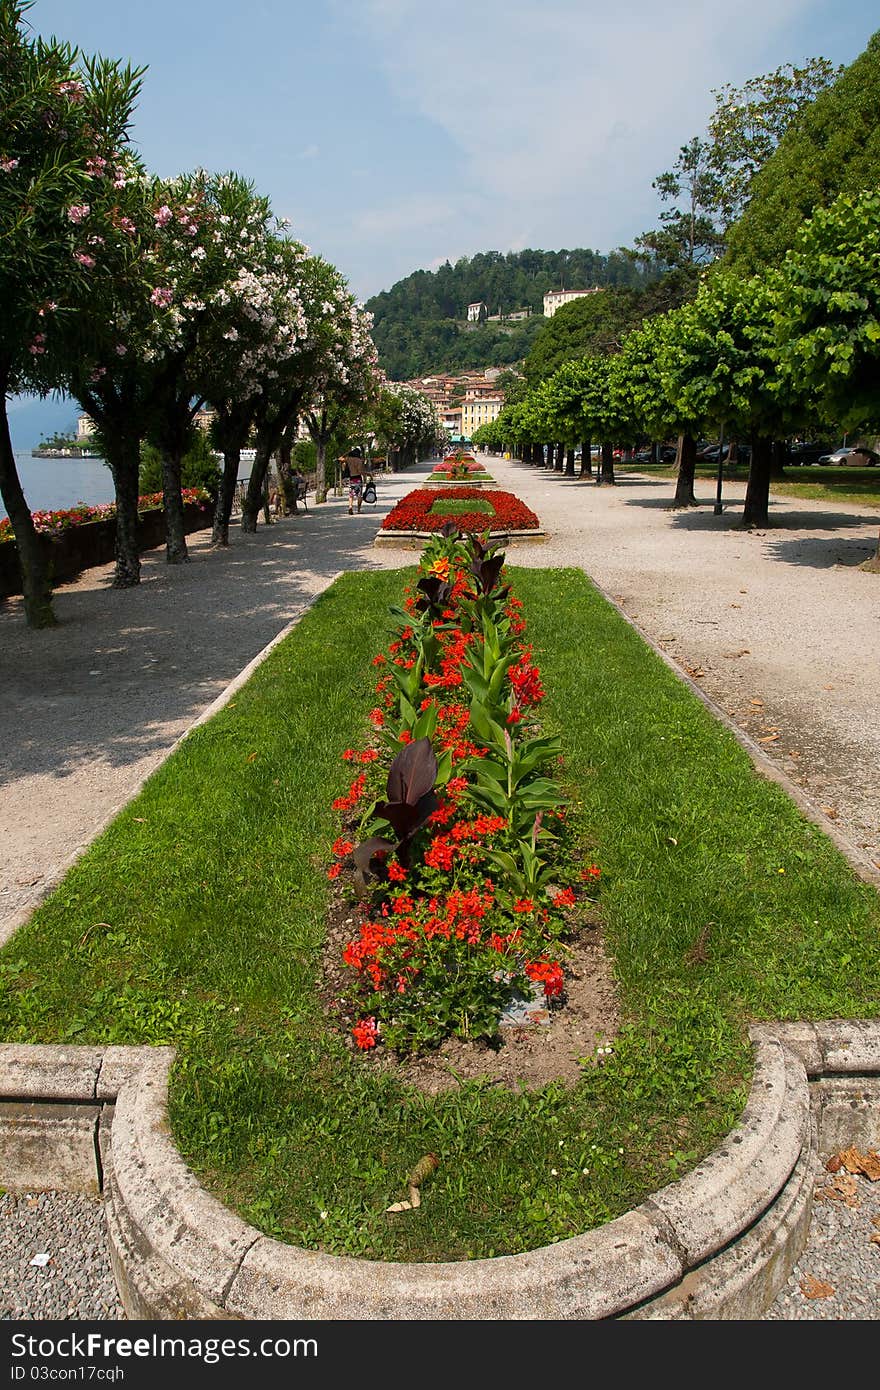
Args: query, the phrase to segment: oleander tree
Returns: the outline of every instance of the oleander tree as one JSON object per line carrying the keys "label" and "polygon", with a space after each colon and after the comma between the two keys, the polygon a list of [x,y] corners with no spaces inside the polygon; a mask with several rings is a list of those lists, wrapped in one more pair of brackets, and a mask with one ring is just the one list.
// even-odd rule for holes
{"label": "oleander tree", "polygon": [[263,500],[270,461],[311,398],[335,337],[337,317],[346,310],[347,292],[344,278],[334,266],[296,241],[282,241],[278,247],[279,298],[275,302],[277,317],[274,331],[286,335],[289,346],[285,354],[261,374],[253,427],[256,454],[243,504],[241,525],[244,532],[254,532]]}
{"label": "oleander tree", "polygon": [[113,206],[136,166],[129,147],[129,125],[143,70],[99,57],[86,57],[69,44],[33,35],[26,22],[27,0],[0,0],[0,385],[4,401],[0,443],[0,491],[14,531],[21,568],[26,623],[35,629],[54,625],[50,575],[15,464],[7,414],[7,398],[25,391],[47,394],[63,385],[71,321],[89,310],[95,285],[105,274],[106,243],[115,235],[110,221]]}
{"label": "oleander tree", "polygon": [[[287,220],[272,217],[267,199],[254,194],[251,186],[236,178],[226,180],[223,197],[248,208],[244,220],[249,227],[247,256],[234,257],[234,276],[216,289],[209,302],[210,313],[203,323],[199,346],[194,363],[193,387],[215,411],[210,436],[224,459],[213,524],[212,544],[228,545],[229,525],[242,450],[252,438],[264,396],[271,393],[279,371],[286,370],[302,351],[308,329],[300,289],[300,266],[308,253],[302,244],[286,237]],[[228,216],[234,228],[244,219],[228,209],[220,217]]]}
{"label": "oleander tree", "polygon": [[408,466],[432,450],[440,448],[446,436],[435,407],[415,389],[403,383],[389,382],[386,388],[398,399],[400,410],[398,419],[396,440],[403,467]]}
{"label": "oleander tree", "polygon": [[[115,588],[132,587],[140,582],[140,548],[138,536],[138,511],[141,447],[156,413],[156,364],[180,342],[180,317],[156,279],[155,266],[168,258],[158,245],[166,238],[165,193],[159,182],[137,167],[125,183],[114,177],[115,200],[110,216],[113,238],[106,253],[111,273],[93,277],[88,309],[69,325],[64,387],[97,425],[103,456],[113,476],[116,505]],[[86,233],[92,225],[92,212],[88,204],[72,209]],[[92,176],[97,185],[113,176],[113,169],[96,160]]]}
{"label": "oleander tree", "polygon": [[[786,371],[816,402],[825,421],[847,431],[880,428],[880,193],[874,188],[859,195],[842,194],[828,208],[818,209],[798,234],[795,245],[782,262],[779,286],[777,326],[780,358]],[[877,554],[866,567],[880,571],[880,544]]]}
{"label": "oleander tree", "polygon": [[148,435],[163,457],[163,499],[166,517],[166,556],[170,564],[188,560],[181,489],[181,465],[196,412],[206,401],[208,389],[217,387],[218,374],[226,367],[234,374],[230,383],[234,393],[243,393],[234,341],[223,335],[236,332],[235,314],[245,306],[254,283],[249,274],[252,265],[260,265],[267,237],[268,204],[240,174],[196,171],[166,182],[163,187],[164,201],[159,212],[168,235],[157,247],[153,269],[157,283],[153,296],[157,303],[171,309],[179,334],[171,349],[157,354],[152,363],[154,411]]}
{"label": "oleander tree", "polygon": [[316,362],[312,383],[312,394],[305,412],[306,425],[316,448],[315,503],[326,502],[328,484],[326,466],[327,444],[347,421],[349,434],[357,433],[377,395],[381,382],[377,352],[371,336],[372,316],[347,290],[341,304],[333,306],[329,319],[329,331],[321,356]]}

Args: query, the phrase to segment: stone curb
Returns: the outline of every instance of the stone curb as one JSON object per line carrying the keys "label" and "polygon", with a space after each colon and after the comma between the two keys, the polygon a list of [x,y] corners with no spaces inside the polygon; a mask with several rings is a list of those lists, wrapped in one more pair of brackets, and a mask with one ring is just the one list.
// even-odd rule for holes
{"label": "stone curb", "polygon": [[[393,547],[401,549],[420,549],[427,543],[438,536],[440,532],[410,532],[386,530],[379,529],[373,543],[377,547]],[[512,532],[489,532],[489,543],[501,543],[506,546],[534,542],[542,542],[547,539],[547,533],[539,528]]]}
{"label": "stone curb", "polygon": [[[54,1186],[104,1191],[114,1270],[127,1317],[142,1319],[520,1320],[525,1319],[726,1319],[759,1317],[785,1282],[806,1241],[811,1211],[813,1162],[827,1132],[835,1141],[854,1130],[868,1146],[880,1145],[880,1022],[865,1019],[756,1025],[751,1031],[756,1069],[743,1119],[718,1148],[686,1176],[651,1195],[641,1205],[592,1232],[521,1254],[481,1260],[431,1264],[384,1263],[303,1250],[266,1237],[208,1194],[183,1161],[172,1140],[167,1115],[167,1085],[175,1053],[169,1048],[0,1047],[0,1182],[23,1191]],[[51,1180],[53,1145],[68,1145],[71,1110],[86,1109],[93,1134],[91,1174],[71,1175],[72,1149],[60,1182]],[[33,1116],[21,1107],[39,1107],[44,1181],[34,1183]],[[78,1156],[88,1164],[87,1145]]]}

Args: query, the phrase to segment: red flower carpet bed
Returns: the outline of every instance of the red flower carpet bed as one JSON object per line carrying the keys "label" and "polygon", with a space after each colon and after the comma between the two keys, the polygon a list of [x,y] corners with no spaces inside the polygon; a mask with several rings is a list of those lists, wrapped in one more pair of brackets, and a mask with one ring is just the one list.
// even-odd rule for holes
{"label": "red flower carpet bed", "polygon": [[429,541],[415,585],[405,589],[404,607],[395,607],[396,637],[376,656],[378,705],[370,712],[374,747],[346,749],[342,759],[358,768],[347,792],[333,800],[342,820],[328,875],[348,903],[347,918],[359,924],[342,953],[352,979],[337,1002],[357,1048],[367,1052],[381,1043],[400,1054],[435,1047],[446,1037],[496,1038],[502,1013],[513,1001],[539,997],[551,1008],[565,1005],[566,942],[576,932],[581,904],[591,903],[599,874],[569,825],[566,802],[556,777],[562,742],[541,730],[538,710],[545,691],[527,639],[522,607],[505,575],[504,554],[475,536],[447,534]]}
{"label": "red flower carpet bed", "polygon": [[[539,530],[540,524],[537,515],[512,493],[498,490],[487,492],[477,487],[419,488],[408,494],[388,513],[382,524],[382,531],[413,532],[439,532],[451,521],[462,532],[479,534]],[[491,509],[476,508],[473,512],[453,510],[446,512],[437,503],[461,502],[476,501]]]}

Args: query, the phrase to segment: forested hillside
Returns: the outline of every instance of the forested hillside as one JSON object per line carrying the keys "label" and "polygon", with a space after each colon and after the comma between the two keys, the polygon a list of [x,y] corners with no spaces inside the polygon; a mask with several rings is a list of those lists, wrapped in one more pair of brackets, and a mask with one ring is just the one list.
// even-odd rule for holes
{"label": "forested hillside", "polygon": [[[485,252],[441,266],[437,271],[418,270],[366,303],[374,318],[373,334],[382,367],[392,380],[404,380],[430,372],[515,363],[526,356],[543,322],[543,294],[556,288],[585,289],[595,286],[636,286],[645,282],[643,272],[620,251],[605,255],[586,249],[553,251]],[[466,324],[467,305],[484,300],[491,316],[531,308],[532,319],[487,323],[477,327]]]}

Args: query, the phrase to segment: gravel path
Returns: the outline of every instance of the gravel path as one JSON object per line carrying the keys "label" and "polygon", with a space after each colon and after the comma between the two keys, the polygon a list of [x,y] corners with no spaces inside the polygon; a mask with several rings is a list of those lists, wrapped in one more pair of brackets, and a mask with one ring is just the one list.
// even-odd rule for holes
{"label": "gravel path", "polygon": [[[670,512],[671,482],[621,472],[614,489],[493,458],[493,475],[537,510],[548,537],[543,543],[510,547],[509,560],[526,566],[581,566],[647,636],[657,643],[800,788],[829,830],[844,836],[863,871],[880,868],[880,577],[857,568],[876,546],[880,511],[774,499],[771,528],[749,533],[738,528],[743,485],[726,484],[724,514],[713,515],[714,488],[703,482],[700,508]],[[168,568],[160,550],[145,557],[143,583],[135,591],[112,591],[110,566],[92,571],[57,592],[58,629],[34,634],[24,626],[18,599],[0,606],[0,736],[5,755],[0,777],[4,856],[0,872],[0,941],[5,940],[118,808],[130,798],[195,718],[269,641],[343,570],[411,564],[413,551],[372,548],[380,517],[429,471],[424,466],[380,481],[378,505],[350,519],[342,498],[244,537],[235,531],[228,551],[210,551],[206,532],[190,539],[191,565]],[[8,1319],[120,1319],[98,1200],[45,1194],[0,1197],[0,1317]],[[880,1184],[857,1178],[857,1206],[830,1200],[817,1202],[807,1250],[766,1319],[875,1319],[880,1317],[880,1245],[872,1241],[880,1214]]]}

